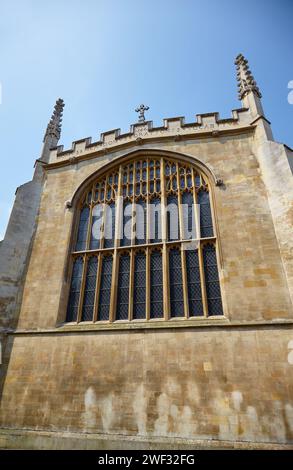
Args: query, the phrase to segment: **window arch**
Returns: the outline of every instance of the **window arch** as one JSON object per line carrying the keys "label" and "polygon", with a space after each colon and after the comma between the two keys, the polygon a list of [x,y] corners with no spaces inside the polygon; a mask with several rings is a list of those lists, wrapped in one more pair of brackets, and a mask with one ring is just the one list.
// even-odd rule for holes
{"label": "window arch", "polygon": [[163,320],[201,318],[223,315],[216,251],[216,234],[211,202],[209,182],[205,174],[189,162],[184,162],[158,155],[135,158],[119,165],[93,181],[81,197],[78,209],[78,218],[72,251],[72,272],[66,322],[78,322],[88,321],[99,322]]}

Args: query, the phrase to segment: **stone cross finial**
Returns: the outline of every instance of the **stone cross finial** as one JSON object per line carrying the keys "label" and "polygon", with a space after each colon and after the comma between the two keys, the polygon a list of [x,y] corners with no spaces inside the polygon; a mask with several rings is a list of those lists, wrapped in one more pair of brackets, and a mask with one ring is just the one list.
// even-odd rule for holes
{"label": "stone cross finial", "polygon": [[53,137],[56,139],[56,145],[60,137],[61,131],[62,117],[64,105],[65,105],[64,102],[60,97],[56,102],[52,116],[50,121],[47,127],[44,138],[44,142],[48,136]]}
{"label": "stone cross finial", "polygon": [[139,113],[139,122],[145,122],[145,117],[144,113],[149,109],[149,107],[144,105],[145,104],[142,104],[137,108],[134,110]]}
{"label": "stone cross finial", "polygon": [[250,92],[255,93],[261,99],[261,93],[253,76],[249,68],[248,62],[242,54],[239,54],[236,58],[235,63],[237,70],[238,92],[238,96],[241,101],[244,96]]}

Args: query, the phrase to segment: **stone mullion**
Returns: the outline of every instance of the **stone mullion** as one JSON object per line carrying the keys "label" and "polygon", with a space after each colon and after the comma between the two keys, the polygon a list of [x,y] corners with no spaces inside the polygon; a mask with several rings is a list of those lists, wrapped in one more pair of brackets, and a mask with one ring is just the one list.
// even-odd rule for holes
{"label": "stone mullion", "polygon": [[[186,265],[185,254],[185,250],[183,249],[184,243],[183,241],[180,245],[181,259],[181,267],[183,287],[184,309],[184,315],[187,319],[189,316],[188,290],[187,279]],[[181,240],[185,239],[184,228],[184,223],[182,209],[182,200],[180,188],[180,183],[179,166],[176,162],[177,180],[177,188],[178,196],[177,194],[178,202],[178,210],[179,222],[180,232],[179,237]]]}
{"label": "stone mullion", "polygon": [[112,275],[111,288],[110,301],[109,322],[113,322],[115,320],[115,316],[117,297],[118,274],[118,270],[119,258],[117,251],[117,247],[119,246],[118,232],[120,229],[119,221],[120,223],[120,216],[121,210],[119,197],[121,196],[122,180],[123,175],[122,174],[122,167],[120,164],[118,182],[118,186],[116,198],[115,211],[116,212],[115,217],[114,238],[115,236],[114,243],[114,249],[112,265]]}
{"label": "stone mullion", "polygon": [[162,249],[162,255],[163,279],[163,296],[164,318],[166,320],[168,320],[170,316],[169,277],[169,273],[167,245],[166,246],[167,238],[167,228],[166,199],[165,176],[165,169],[164,160],[162,157],[160,161],[161,185],[161,228],[163,248]]}
{"label": "stone mullion", "polygon": [[200,275],[201,285],[202,299],[204,315],[206,318],[208,315],[208,306],[206,289],[205,276],[204,270],[203,255],[203,245],[201,241],[199,244],[198,250],[199,264]]}

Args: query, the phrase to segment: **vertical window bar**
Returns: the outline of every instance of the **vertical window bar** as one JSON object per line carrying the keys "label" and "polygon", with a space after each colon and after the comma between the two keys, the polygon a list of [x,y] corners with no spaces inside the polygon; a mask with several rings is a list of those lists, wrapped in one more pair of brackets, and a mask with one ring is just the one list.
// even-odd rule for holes
{"label": "vertical window bar", "polygon": [[203,247],[202,242],[200,242],[198,250],[199,262],[200,271],[201,287],[202,296],[203,304],[204,316],[207,317],[208,315],[208,309],[207,296],[205,280],[204,266],[203,255]]}
{"label": "vertical window bar", "polygon": [[102,257],[102,261],[101,280],[99,297],[98,314],[98,321],[105,321],[109,320],[110,302],[111,287],[112,269],[112,255],[106,255]]}
{"label": "vertical window bar", "polygon": [[214,245],[208,244],[203,247],[203,256],[206,288],[208,308],[208,316],[219,315],[223,315],[223,311],[222,304],[220,287],[216,254],[216,250]]}
{"label": "vertical window bar", "polygon": [[150,259],[150,318],[161,318],[164,316],[163,299],[163,277],[162,256],[161,252],[151,252]]}
{"label": "vertical window bar", "polygon": [[170,249],[169,254],[169,266],[170,300],[170,313],[171,317],[184,317],[184,299],[183,288],[182,273],[181,258],[181,254],[179,249]]}
{"label": "vertical window bar", "polygon": [[116,316],[116,320],[128,320],[129,302],[129,291],[130,269],[130,258],[129,254],[124,254],[120,256],[119,261],[118,285],[117,292],[117,301]]}
{"label": "vertical window bar", "polygon": [[83,303],[82,310],[81,321],[93,321],[94,308],[95,298],[96,282],[98,263],[98,258],[95,256],[89,258],[87,265],[86,279],[85,283]]}
{"label": "vertical window bar", "polygon": [[74,260],[72,274],[70,290],[68,305],[67,310],[66,322],[76,322],[78,317],[78,311],[80,294],[82,277],[83,267],[83,258],[79,257]]}

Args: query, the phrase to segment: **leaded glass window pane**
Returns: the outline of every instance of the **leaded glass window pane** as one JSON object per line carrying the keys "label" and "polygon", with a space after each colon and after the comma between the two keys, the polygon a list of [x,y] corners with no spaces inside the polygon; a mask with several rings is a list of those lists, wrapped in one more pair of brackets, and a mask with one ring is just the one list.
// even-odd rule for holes
{"label": "leaded glass window pane", "polygon": [[161,242],[161,199],[159,198],[153,198],[150,202],[150,242],[153,243],[157,243]]}
{"label": "leaded glass window pane", "polygon": [[207,296],[208,308],[208,316],[217,315],[222,315],[223,313],[221,296],[216,255],[215,247],[212,245],[206,245],[203,249],[203,255],[205,276],[205,280]]}
{"label": "leaded glass window pane", "polygon": [[191,239],[197,238],[196,236],[196,232],[194,212],[194,204],[193,197],[192,193],[186,192],[185,191],[182,195],[182,200],[183,208],[182,206],[183,220],[183,230],[182,239]]}
{"label": "leaded glass window pane", "polygon": [[111,291],[112,267],[112,255],[108,256],[104,256],[102,260],[101,280],[99,296],[98,320],[109,320],[110,299]]}
{"label": "leaded glass window pane", "polygon": [[77,321],[80,292],[83,267],[83,258],[79,257],[75,259],[73,265],[73,269],[70,289],[69,300],[68,304],[66,321],[69,322]]}
{"label": "leaded glass window pane", "polygon": [[203,315],[203,309],[202,298],[201,285],[199,263],[198,250],[185,250],[186,262],[187,280],[188,290],[189,312],[189,317],[195,316],[199,316]]}
{"label": "leaded glass window pane", "polygon": [[167,225],[168,241],[172,241],[179,240],[180,234],[179,220],[178,203],[178,196],[173,194],[167,197]]}
{"label": "leaded glass window pane", "polygon": [[114,246],[115,232],[115,204],[114,202],[105,207],[105,227],[104,244],[104,248],[110,248]]}
{"label": "leaded glass window pane", "polygon": [[211,211],[209,194],[207,191],[201,190],[198,193],[198,204],[200,204],[200,225],[201,237],[203,238],[208,237],[212,237],[213,235],[213,227]]}
{"label": "leaded glass window pane", "polygon": [[145,244],[146,242],[146,224],[147,216],[146,207],[146,203],[144,200],[140,200],[136,202],[136,237],[135,244],[139,245],[140,244]]}
{"label": "leaded glass window pane", "polygon": [[81,251],[86,249],[87,237],[88,228],[89,216],[90,211],[88,207],[84,207],[81,211],[80,216],[78,231],[76,245],[75,250],[77,251]]}
{"label": "leaded glass window pane", "polygon": [[181,253],[179,249],[171,249],[169,253],[169,270],[170,292],[170,309],[171,317],[184,317],[184,306],[183,287],[182,276],[181,257]]}
{"label": "leaded glass window pane", "polygon": [[144,253],[136,253],[134,261],[134,285],[133,308],[133,319],[144,319],[146,316],[146,257]]}
{"label": "leaded glass window pane", "polygon": [[93,319],[94,305],[95,299],[96,281],[98,262],[97,256],[93,257],[90,257],[87,264],[87,269],[85,286],[82,312],[81,321],[92,321]]}
{"label": "leaded glass window pane", "polygon": [[130,256],[127,254],[120,256],[119,263],[118,283],[117,298],[116,320],[128,320],[129,300],[129,290],[130,268]]}
{"label": "leaded glass window pane", "polygon": [[123,233],[123,237],[121,241],[121,246],[129,246],[131,243],[132,222],[132,202],[128,200],[124,202],[123,207],[123,228],[122,226]]}
{"label": "leaded glass window pane", "polygon": [[101,232],[103,214],[102,204],[97,204],[93,209],[92,214],[92,224],[90,238],[90,250],[99,249],[100,246]]}
{"label": "leaded glass window pane", "polygon": [[162,256],[161,252],[152,252],[150,258],[150,318],[159,318],[163,317],[163,284],[162,261]]}

